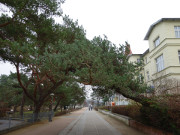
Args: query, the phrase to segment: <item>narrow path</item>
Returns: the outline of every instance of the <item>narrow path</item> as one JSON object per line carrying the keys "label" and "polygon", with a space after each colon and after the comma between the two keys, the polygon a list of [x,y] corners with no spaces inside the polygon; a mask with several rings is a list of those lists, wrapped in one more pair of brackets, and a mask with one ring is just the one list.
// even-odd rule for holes
{"label": "narrow path", "polygon": [[60,131],[59,135],[120,135],[122,134],[118,131],[107,122],[94,111],[89,111],[87,110],[73,122],[66,128],[61,132]]}

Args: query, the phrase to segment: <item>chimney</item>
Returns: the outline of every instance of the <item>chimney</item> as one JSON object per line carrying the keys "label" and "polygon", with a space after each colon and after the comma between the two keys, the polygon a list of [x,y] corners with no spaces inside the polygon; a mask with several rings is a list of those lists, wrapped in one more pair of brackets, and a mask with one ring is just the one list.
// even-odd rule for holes
{"label": "chimney", "polygon": [[131,56],[132,52],[129,44],[127,43],[129,42],[125,42],[126,46],[125,44],[125,55],[129,56],[130,54]]}

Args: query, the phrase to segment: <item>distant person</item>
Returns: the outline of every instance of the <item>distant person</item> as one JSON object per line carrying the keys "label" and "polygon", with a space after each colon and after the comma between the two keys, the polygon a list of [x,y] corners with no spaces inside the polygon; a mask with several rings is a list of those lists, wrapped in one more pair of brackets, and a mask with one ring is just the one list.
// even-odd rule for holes
{"label": "distant person", "polygon": [[92,110],[93,106],[91,105],[90,107],[92,112]]}
{"label": "distant person", "polygon": [[89,112],[91,110],[91,106],[93,105],[89,104]]}

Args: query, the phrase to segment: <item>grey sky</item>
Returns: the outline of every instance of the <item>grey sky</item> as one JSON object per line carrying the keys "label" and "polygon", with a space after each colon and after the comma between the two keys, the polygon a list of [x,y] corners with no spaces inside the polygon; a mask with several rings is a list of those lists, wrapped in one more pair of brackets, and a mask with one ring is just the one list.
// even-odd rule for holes
{"label": "grey sky", "polygon": [[[79,24],[83,26],[87,33],[87,38],[91,39],[95,36],[101,35],[105,34],[109,40],[116,44],[124,44],[127,40],[131,46],[131,48],[133,53],[143,53],[148,47],[148,42],[143,40],[145,35],[149,28],[151,24],[162,18],[180,18],[179,11],[180,0],[110,0],[67,0],[62,6],[64,14],[68,15],[75,20],[79,19],[78,20]],[[0,74],[9,74],[10,70],[15,71],[15,69],[13,70],[12,66],[0,63]]]}

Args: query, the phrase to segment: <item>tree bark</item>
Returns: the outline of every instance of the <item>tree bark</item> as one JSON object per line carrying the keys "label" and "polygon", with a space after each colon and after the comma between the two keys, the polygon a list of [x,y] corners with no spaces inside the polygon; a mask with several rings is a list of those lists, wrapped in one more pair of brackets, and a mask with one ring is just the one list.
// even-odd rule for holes
{"label": "tree bark", "polygon": [[56,111],[58,106],[59,106],[61,99],[59,99],[56,105],[53,110],[54,110],[54,113]]}
{"label": "tree bark", "polygon": [[24,91],[23,94],[22,98],[21,103],[20,115],[23,119],[24,109],[25,97]]}
{"label": "tree bark", "polygon": [[63,109],[61,105],[60,109],[61,108],[61,113],[63,111],[62,108]]}
{"label": "tree bark", "polygon": [[34,113],[33,111],[34,115],[34,119],[33,117],[34,121],[38,121],[39,119],[39,115],[41,106],[39,104],[35,104],[34,109]]}
{"label": "tree bark", "polygon": [[15,105],[13,110],[15,110],[12,112],[16,113],[17,111],[17,105]]}
{"label": "tree bark", "polygon": [[19,63],[18,63],[15,65],[17,73],[17,78],[19,83],[27,97],[31,99],[32,101],[36,102],[35,98],[28,93],[27,89],[23,84],[21,80],[21,76],[19,70]]}

